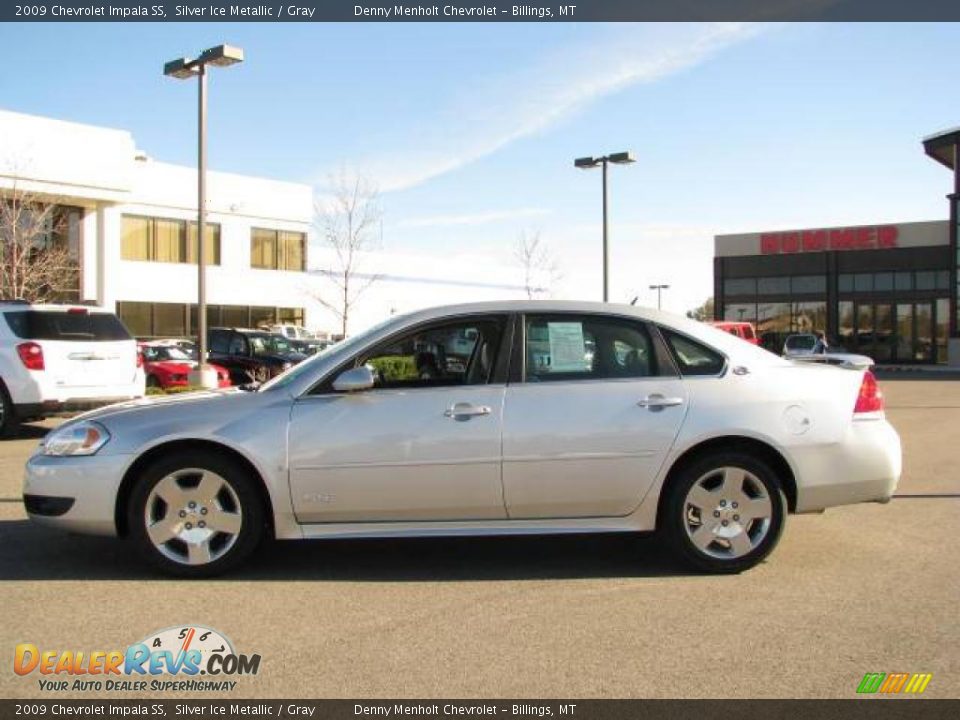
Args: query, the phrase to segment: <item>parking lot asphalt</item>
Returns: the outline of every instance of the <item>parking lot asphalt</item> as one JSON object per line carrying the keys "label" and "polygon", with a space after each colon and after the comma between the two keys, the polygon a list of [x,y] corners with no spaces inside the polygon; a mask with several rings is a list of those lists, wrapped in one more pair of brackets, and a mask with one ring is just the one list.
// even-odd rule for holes
{"label": "parking lot asphalt", "polygon": [[[32,642],[43,650],[119,650],[160,628],[191,623],[212,626],[231,638],[238,652],[262,655],[259,675],[241,678],[232,694],[169,694],[165,697],[532,697],[853,697],[864,672],[933,673],[924,698],[960,697],[960,567],[956,544],[960,520],[960,381],[884,380],[889,418],[903,436],[905,473],[894,502],[837,508],[820,515],[790,517],[781,545],[763,565],[737,577],[701,577],[677,570],[653,540],[616,536],[271,543],[241,572],[219,580],[188,582],[164,579],[142,568],[126,545],[110,539],[73,536],[31,526],[19,501],[21,466],[50,422],[28,427],[23,438],[0,442],[0,576],[3,618],[0,642],[0,697],[41,697],[36,674],[22,679],[10,670],[16,643]],[[75,692],[55,697],[140,697],[151,693]]]}

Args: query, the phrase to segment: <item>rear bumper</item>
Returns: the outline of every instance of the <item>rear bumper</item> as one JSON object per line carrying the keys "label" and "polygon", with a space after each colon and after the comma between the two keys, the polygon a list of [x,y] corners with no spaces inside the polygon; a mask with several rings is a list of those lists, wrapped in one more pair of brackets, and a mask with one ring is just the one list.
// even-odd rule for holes
{"label": "rear bumper", "polygon": [[814,446],[794,454],[798,466],[797,513],[817,512],[829,507],[866,502],[888,502],[893,495],[899,482],[902,470],[902,455],[900,438],[895,429],[884,419],[854,420],[842,442],[825,446]]}

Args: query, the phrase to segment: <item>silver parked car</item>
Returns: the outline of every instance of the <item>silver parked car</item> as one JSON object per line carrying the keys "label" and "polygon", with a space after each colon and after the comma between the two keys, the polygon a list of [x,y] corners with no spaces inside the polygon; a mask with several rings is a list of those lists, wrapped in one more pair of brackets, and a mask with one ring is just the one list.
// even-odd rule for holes
{"label": "silver parked car", "polygon": [[124,537],[165,572],[203,577],[224,571],[242,562],[268,533],[278,539],[658,531],[678,558],[706,572],[737,572],[753,566],[774,549],[789,513],[815,512],[835,505],[890,499],[901,473],[899,436],[884,418],[883,399],[872,374],[790,362],[701,323],[651,310],[607,304],[529,301],[474,304],[431,309],[396,317],[313,357],[252,391],[226,390],[129,402],[88,413],[52,430],[27,463],[23,497],[31,520],[68,530]]}

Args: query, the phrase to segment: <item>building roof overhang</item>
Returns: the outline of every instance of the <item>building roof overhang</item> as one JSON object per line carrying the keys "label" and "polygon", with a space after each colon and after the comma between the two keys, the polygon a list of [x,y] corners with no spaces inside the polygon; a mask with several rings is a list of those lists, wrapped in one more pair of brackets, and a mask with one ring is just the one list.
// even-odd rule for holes
{"label": "building roof overhang", "polygon": [[924,150],[927,155],[949,169],[955,170],[955,147],[960,145],[960,127],[951,128],[931,135],[923,139]]}

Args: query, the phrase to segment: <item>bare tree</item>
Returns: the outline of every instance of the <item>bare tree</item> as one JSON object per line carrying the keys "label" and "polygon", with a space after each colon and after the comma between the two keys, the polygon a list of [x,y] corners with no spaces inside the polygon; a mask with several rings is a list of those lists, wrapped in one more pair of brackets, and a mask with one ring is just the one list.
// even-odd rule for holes
{"label": "bare tree", "polygon": [[379,233],[382,211],[376,186],[367,178],[360,176],[349,178],[342,170],[339,175],[330,177],[330,194],[328,199],[316,201],[316,228],[323,245],[334,252],[333,265],[321,269],[321,273],[335,285],[337,299],[330,301],[320,293],[310,293],[319,303],[330,310],[340,320],[343,337],[347,335],[351,311],[360,295],[382,277],[376,274],[363,274],[358,271],[363,253],[380,247]]}
{"label": "bare tree", "polygon": [[22,190],[15,181],[11,189],[0,192],[0,297],[40,303],[62,299],[64,295],[76,291],[78,279],[78,264],[65,242],[58,242],[65,229],[65,221],[57,210],[57,204],[36,194]]}
{"label": "bare tree", "polygon": [[551,288],[563,277],[559,266],[541,235],[539,231],[528,232],[523,230],[518,238],[514,251],[514,260],[524,271],[524,288],[528,298],[532,299],[538,294],[550,293]]}

